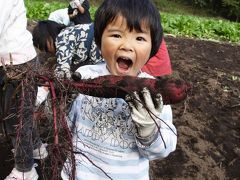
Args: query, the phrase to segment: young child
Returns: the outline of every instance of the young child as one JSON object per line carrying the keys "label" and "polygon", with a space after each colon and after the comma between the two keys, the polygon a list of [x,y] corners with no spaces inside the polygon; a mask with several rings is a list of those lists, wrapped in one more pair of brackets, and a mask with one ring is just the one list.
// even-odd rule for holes
{"label": "young child", "polygon": [[[156,98],[152,98],[148,89],[145,87],[131,96],[127,95],[126,100],[118,98],[99,98],[80,94],[73,103],[68,117],[69,125],[73,135],[72,142],[74,148],[75,162],[69,156],[61,173],[63,179],[112,179],[140,179],[145,180],[149,179],[149,161],[155,159],[161,159],[168,156],[171,152],[175,150],[177,139],[175,126],[172,123],[172,111],[170,105],[163,105],[161,94],[157,94]],[[77,71],[85,79],[108,75],[145,77],[154,78],[146,73],[141,72],[141,69],[158,50],[161,42],[163,33],[161,25],[159,12],[153,4],[148,0],[104,0],[95,15],[94,30],[95,39],[96,43],[100,49],[105,62],[95,65],[88,65],[80,67]],[[71,168],[76,168],[75,174],[71,175]],[[155,123],[157,121],[162,136],[162,138]],[[151,116],[147,109],[151,111]]]}
{"label": "young child", "polygon": [[31,72],[37,71],[39,64],[33,44],[31,33],[26,28],[27,24],[26,11],[23,0],[9,0],[8,2],[0,1],[1,10],[0,13],[0,86],[0,115],[1,121],[4,121],[7,135],[11,138],[14,149],[14,160],[15,162],[14,167],[10,174],[6,178],[6,180],[11,180],[15,179],[20,180],[35,180],[39,178],[34,166],[34,159],[44,159],[48,154],[37,133],[35,124],[33,118],[34,107],[36,96],[36,85],[33,78],[29,78]]}
{"label": "young child", "polygon": [[71,0],[68,7],[68,14],[71,22],[76,25],[79,24],[87,24],[92,22],[89,10],[90,7],[89,2],[88,0]]}

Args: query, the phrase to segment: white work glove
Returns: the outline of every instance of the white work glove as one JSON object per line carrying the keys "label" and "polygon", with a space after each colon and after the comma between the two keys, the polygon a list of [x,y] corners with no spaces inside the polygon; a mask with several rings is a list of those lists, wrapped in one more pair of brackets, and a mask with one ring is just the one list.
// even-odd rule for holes
{"label": "white work glove", "polygon": [[156,133],[157,126],[156,124],[159,120],[159,118],[163,108],[163,103],[161,94],[157,94],[155,99],[153,100],[149,91],[147,88],[143,88],[142,92],[141,90],[142,98],[140,98],[139,94],[135,91],[133,95],[127,95],[126,97],[126,101],[129,105],[131,110],[131,117],[137,128],[138,134],[140,138],[148,138]]}
{"label": "white work glove", "polygon": [[41,86],[42,87],[38,87],[37,96],[35,104],[36,107],[39,107],[47,98],[48,93],[49,95],[49,91],[47,87]]}
{"label": "white work glove", "polygon": [[63,69],[56,69],[55,72],[56,77],[62,79],[71,79],[71,74],[70,70],[66,68],[61,68]]}

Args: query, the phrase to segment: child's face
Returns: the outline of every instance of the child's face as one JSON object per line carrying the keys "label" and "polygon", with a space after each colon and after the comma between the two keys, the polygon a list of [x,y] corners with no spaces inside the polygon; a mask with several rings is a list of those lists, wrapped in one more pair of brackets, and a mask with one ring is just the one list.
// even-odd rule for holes
{"label": "child's face", "polygon": [[130,32],[125,19],[121,16],[118,16],[115,20],[108,24],[103,32],[101,44],[101,53],[107,64],[107,66],[111,74],[115,75],[124,76],[124,75],[137,76],[140,70],[148,60],[151,52],[152,45],[151,38],[150,29],[142,24],[141,28],[143,32],[138,32],[134,30],[134,29]]}

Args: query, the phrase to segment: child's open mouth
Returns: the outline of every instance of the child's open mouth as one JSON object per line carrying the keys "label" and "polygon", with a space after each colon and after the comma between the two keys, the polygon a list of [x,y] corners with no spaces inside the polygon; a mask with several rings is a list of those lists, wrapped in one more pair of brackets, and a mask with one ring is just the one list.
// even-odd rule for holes
{"label": "child's open mouth", "polygon": [[118,66],[120,71],[126,71],[131,67],[133,63],[131,59],[129,58],[123,57],[119,57],[117,60]]}

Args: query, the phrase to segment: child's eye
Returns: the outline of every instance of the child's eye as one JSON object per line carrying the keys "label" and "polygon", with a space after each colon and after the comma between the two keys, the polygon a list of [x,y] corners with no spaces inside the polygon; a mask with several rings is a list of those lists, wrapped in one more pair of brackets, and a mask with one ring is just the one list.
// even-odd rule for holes
{"label": "child's eye", "polygon": [[122,37],[118,34],[113,34],[112,37],[116,38],[120,38]]}
{"label": "child's eye", "polygon": [[141,37],[140,37],[135,38],[139,41],[146,41],[145,38]]}

